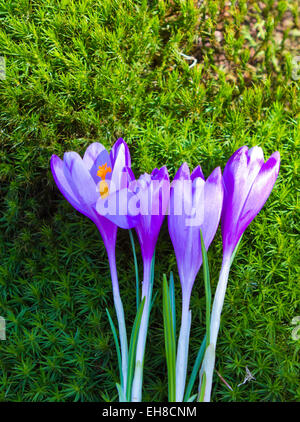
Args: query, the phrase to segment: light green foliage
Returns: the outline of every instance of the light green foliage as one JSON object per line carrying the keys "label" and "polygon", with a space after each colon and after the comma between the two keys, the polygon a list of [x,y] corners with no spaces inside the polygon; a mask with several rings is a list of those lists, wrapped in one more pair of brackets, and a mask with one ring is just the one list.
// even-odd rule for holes
{"label": "light green foliage", "polygon": [[[206,176],[218,165],[223,168],[230,155],[241,145],[262,145],[267,158],[275,149],[280,151],[282,162],[279,176],[274,189],[264,208],[247,230],[231,270],[217,349],[216,369],[233,388],[231,392],[215,373],[212,399],[216,401],[294,401],[300,399],[299,378],[299,343],[291,338],[292,318],[299,315],[299,208],[297,200],[297,172],[299,164],[299,84],[292,79],[293,61],[299,41],[298,1],[202,1],[40,0],[0,0],[0,55],[6,58],[6,80],[0,80],[0,313],[7,321],[7,341],[0,341],[0,400],[82,401],[101,400],[117,400],[118,365],[113,339],[105,310],[107,307],[115,322],[108,263],[103,244],[94,224],[73,209],[62,196],[54,183],[49,166],[50,157],[54,153],[62,157],[65,151],[73,150],[82,154],[91,141],[99,141],[109,148],[120,135],[128,142],[136,175],[167,164],[171,177],[184,160],[192,167],[200,163]],[[176,303],[180,307],[180,288],[175,260],[165,222],[157,246],[154,292],[158,292],[151,314],[144,368],[144,400],[167,400],[167,392],[161,285],[164,273],[174,272]],[[136,311],[135,271],[128,232],[120,230],[118,235],[117,256],[120,285],[128,327],[132,326]],[[202,271],[200,271],[192,295],[191,307],[193,316],[190,346],[190,372],[205,333],[205,297]],[[221,264],[222,250],[220,229],[208,253],[213,295]],[[246,365],[257,380],[237,387],[244,379]],[[179,52],[196,56],[198,63],[192,69]],[[178,307],[176,327],[180,325]]]}

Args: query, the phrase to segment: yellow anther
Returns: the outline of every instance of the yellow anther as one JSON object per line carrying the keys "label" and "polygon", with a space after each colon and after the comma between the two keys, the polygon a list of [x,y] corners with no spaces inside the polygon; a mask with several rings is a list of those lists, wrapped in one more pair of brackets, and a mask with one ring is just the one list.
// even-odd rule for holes
{"label": "yellow anther", "polygon": [[106,181],[105,180],[101,180],[100,183],[99,188],[100,194],[102,199],[105,199],[109,194],[109,187]]}
{"label": "yellow anther", "polygon": [[107,173],[112,171],[110,167],[107,166],[107,163],[103,164],[105,165],[99,166],[99,171],[98,169],[97,176],[98,176],[102,179],[100,182],[99,188],[100,194],[102,199],[106,198],[109,194],[109,187],[105,179]]}

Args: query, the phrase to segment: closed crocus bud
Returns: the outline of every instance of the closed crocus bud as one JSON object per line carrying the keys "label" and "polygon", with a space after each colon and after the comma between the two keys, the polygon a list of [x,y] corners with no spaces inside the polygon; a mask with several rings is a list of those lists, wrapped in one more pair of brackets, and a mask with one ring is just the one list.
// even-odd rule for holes
{"label": "closed crocus bud", "polygon": [[196,167],[191,175],[187,164],[184,162],[177,172],[171,185],[170,206],[168,221],[169,231],[177,259],[177,263],[183,294],[183,296],[189,298],[196,277],[202,263],[200,228],[202,232],[206,250],[208,249],[214,237],[219,224],[221,214],[223,199],[223,190],[221,169],[218,166],[205,181],[204,177],[200,166]]}
{"label": "closed crocus bud", "polygon": [[135,227],[140,242],[143,260],[151,262],[160,230],[162,224],[166,213],[169,202],[169,197],[170,185],[168,172],[165,166],[160,169],[154,169],[151,174],[144,173],[137,181],[137,195],[140,207],[139,211],[140,215],[138,224]]}
{"label": "closed crocus bud", "polygon": [[234,153],[228,161],[223,172],[224,190],[224,196],[223,209],[221,218],[223,245],[223,260],[218,283],[215,294],[212,309],[210,331],[210,346],[205,356],[200,374],[206,373],[206,381],[204,393],[204,401],[210,401],[215,357],[215,352],[220,323],[221,316],[233,253],[242,235],[248,226],[262,208],[267,200],[272,190],[279,172],[280,162],[280,153],[275,151],[265,163],[262,149],[256,146],[250,149],[246,146],[243,146]]}
{"label": "closed crocus bud", "polygon": [[136,207],[140,218],[138,223],[135,228],[140,243],[143,261],[143,272],[142,299],[145,298],[145,303],[141,320],[136,352],[136,366],[132,386],[132,401],[141,401],[142,397],[142,388],[143,366],[146,340],[151,302],[152,287],[151,284],[151,263],[153,258],[158,237],[168,207],[170,188],[169,175],[166,167],[164,165],[162,168],[153,170],[151,174],[144,173],[137,181],[131,183],[130,187],[136,194],[135,198],[131,201],[131,205]]}
{"label": "closed crocus bud", "polygon": [[224,205],[221,219],[224,254],[226,256],[232,254],[241,236],[251,222],[259,212],[267,200],[272,190],[279,172],[280,162],[280,153],[275,151],[265,163],[262,149],[257,146],[250,149],[246,146],[243,146],[234,153],[226,164],[223,174],[224,188]]}
{"label": "closed crocus bud", "polygon": [[187,370],[189,338],[191,319],[191,314],[189,307],[191,292],[198,272],[202,264],[202,258],[200,228],[202,232],[205,249],[208,249],[215,235],[220,221],[223,199],[223,190],[221,169],[217,167],[205,181],[200,165],[196,167],[190,176],[188,164],[184,163],[177,172],[171,186],[170,202],[168,222],[170,235],[176,256],[178,269],[182,290],[182,308],[181,325],[178,342],[176,368],[176,401],[180,402],[183,400]]}

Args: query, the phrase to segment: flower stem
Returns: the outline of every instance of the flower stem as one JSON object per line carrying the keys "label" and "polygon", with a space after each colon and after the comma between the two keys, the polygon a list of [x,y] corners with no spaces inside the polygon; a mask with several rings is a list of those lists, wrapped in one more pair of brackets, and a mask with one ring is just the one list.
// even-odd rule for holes
{"label": "flower stem", "polygon": [[142,289],[142,301],[145,296],[145,303],[141,320],[138,338],[136,353],[136,367],[133,380],[132,387],[132,402],[140,402],[142,398],[143,369],[144,361],[145,348],[148,328],[149,314],[150,314],[151,298],[152,291],[151,286],[151,260],[144,260],[144,269]]}
{"label": "flower stem", "polygon": [[188,359],[188,353],[190,332],[191,322],[191,312],[189,309],[190,297],[190,293],[183,295],[182,305],[182,309],[181,324],[179,336],[177,349],[176,370],[176,402],[182,402],[183,400],[186,380],[187,367]]}
{"label": "flower stem", "polygon": [[203,401],[208,402],[210,401],[215,358],[215,352],[220,323],[221,316],[227,285],[229,273],[231,262],[231,256],[224,256],[220,273],[219,279],[214,298],[212,309],[210,331],[210,344],[211,346],[209,354],[206,354],[201,371],[206,373],[206,383]]}
{"label": "flower stem", "polygon": [[121,347],[122,365],[123,380],[124,396],[126,393],[127,376],[128,364],[128,346],[126,328],[124,313],[124,309],[120,295],[117,273],[116,265],[115,252],[111,251],[108,255],[109,262],[112,282],[114,304],[116,311],[119,329],[120,345]]}

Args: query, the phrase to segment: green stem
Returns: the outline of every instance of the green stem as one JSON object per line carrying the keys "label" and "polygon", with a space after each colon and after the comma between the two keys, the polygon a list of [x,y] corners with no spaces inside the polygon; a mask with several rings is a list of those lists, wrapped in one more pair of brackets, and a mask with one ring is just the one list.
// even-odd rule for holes
{"label": "green stem", "polygon": [[152,272],[152,260],[148,260],[144,262],[144,273],[142,291],[142,301],[145,297],[145,303],[141,320],[136,351],[136,368],[133,380],[132,387],[132,402],[140,402],[142,398],[143,369],[145,349],[148,327],[149,317],[151,304],[152,290],[152,284],[151,280]]}

